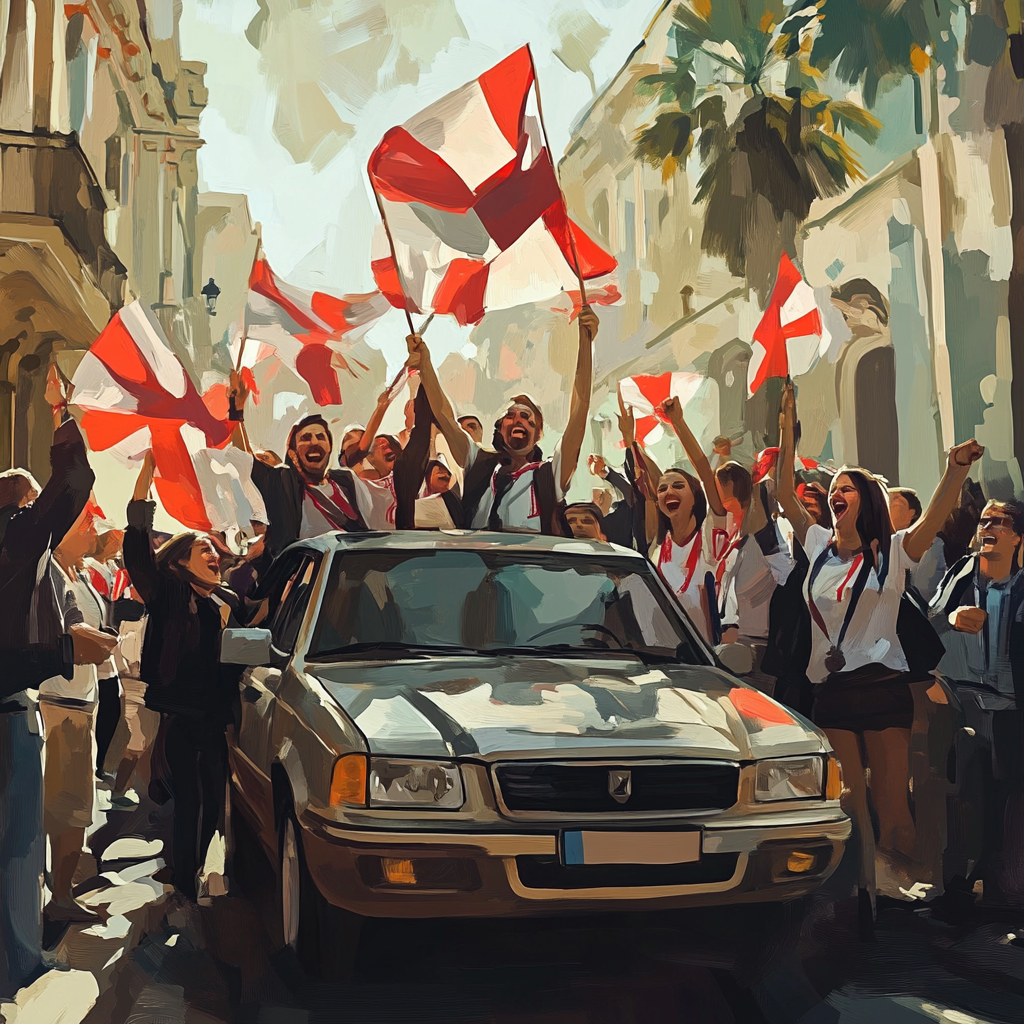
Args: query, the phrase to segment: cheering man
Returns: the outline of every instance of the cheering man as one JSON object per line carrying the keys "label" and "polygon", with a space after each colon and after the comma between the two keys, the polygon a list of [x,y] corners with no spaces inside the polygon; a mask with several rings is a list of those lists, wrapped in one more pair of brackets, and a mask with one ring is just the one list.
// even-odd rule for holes
{"label": "cheering man", "polygon": [[418,369],[431,411],[456,460],[464,470],[463,507],[465,521],[471,528],[572,536],[564,518],[564,498],[578,461],[586,429],[592,385],[592,345],[600,321],[588,305],[582,308],[579,318],[579,349],[568,422],[563,436],[552,457],[545,460],[538,445],[543,431],[543,413],[527,395],[515,396],[504,416],[495,423],[493,454],[481,448],[455,418],[450,404],[442,391],[425,345],[418,335],[408,336],[409,368]]}

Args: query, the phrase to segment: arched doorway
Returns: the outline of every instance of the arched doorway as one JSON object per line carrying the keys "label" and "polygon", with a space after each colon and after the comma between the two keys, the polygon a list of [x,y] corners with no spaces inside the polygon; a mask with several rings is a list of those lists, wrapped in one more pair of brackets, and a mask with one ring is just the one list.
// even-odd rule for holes
{"label": "arched doorway", "polygon": [[873,348],[863,354],[856,364],[855,391],[857,454],[858,463],[872,472],[884,476],[889,483],[895,485],[899,483],[899,446],[898,423],[895,395],[896,381],[893,347],[887,345]]}

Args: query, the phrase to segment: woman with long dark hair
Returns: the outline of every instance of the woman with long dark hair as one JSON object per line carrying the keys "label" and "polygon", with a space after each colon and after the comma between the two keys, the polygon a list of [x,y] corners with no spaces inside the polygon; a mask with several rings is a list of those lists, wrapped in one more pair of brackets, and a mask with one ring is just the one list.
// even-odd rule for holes
{"label": "woman with long dark hair", "polygon": [[240,669],[220,664],[220,636],[238,605],[236,597],[221,586],[218,553],[209,538],[194,532],[179,533],[153,552],[151,538],[155,502],[147,500],[153,477],[152,455],[147,455],[128,509],[128,525],[124,539],[124,562],[133,586],[146,605],[148,617],[141,659],[141,678],[146,684],[146,707],[161,713],[163,746],[174,803],[172,866],[175,888],[193,902],[197,895],[197,873],[204,863],[208,845],[218,827],[222,829],[228,763],[225,730],[232,716]]}
{"label": "woman with long dark hair", "polygon": [[797,496],[794,475],[796,408],[793,386],[787,385],[783,397],[778,499],[810,564],[803,592],[811,623],[811,649],[807,675],[814,686],[813,719],[826,733],[843,768],[847,808],[856,823],[860,837],[862,901],[874,898],[875,846],[865,769],[871,769],[870,795],[879,819],[879,847],[889,855],[912,855],[916,833],[908,804],[909,748],[914,706],[910,684],[924,677],[911,671],[898,631],[899,612],[908,573],[928,549],[956,501],[970,467],[984,452],[974,439],[951,449],[946,470],[927,510],[909,529],[893,532],[884,485],[868,471],[857,467],[842,467],[834,477],[828,495],[832,529],[817,525]]}

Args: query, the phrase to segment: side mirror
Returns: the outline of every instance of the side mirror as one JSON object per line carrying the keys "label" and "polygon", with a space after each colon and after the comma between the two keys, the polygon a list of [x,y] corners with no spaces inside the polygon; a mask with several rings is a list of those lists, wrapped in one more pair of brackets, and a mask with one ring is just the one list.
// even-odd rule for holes
{"label": "side mirror", "polygon": [[723,666],[734,675],[739,676],[749,675],[753,669],[754,660],[751,648],[743,644],[737,643],[716,646],[715,652]]}
{"label": "side mirror", "polygon": [[222,631],[220,659],[220,663],[255,667],[269,665],[271,661],[271,643],[272,635],[270,630],[257,628],[227,628]]}

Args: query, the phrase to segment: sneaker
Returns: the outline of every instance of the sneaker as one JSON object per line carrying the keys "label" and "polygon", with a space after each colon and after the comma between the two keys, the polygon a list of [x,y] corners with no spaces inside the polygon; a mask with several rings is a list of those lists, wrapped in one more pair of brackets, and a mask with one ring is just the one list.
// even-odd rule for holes
{"label": "sneaker", "polygon": [[132,809],[139,806],[139,799],[134,791],[129,790],[124,793],[112,795],[110,801],[112,809],[119,810]]}

